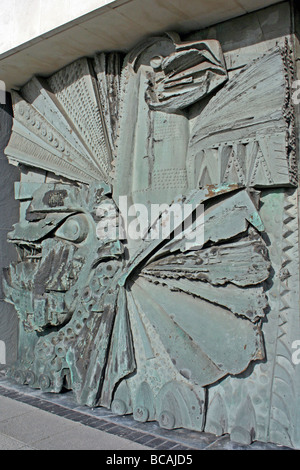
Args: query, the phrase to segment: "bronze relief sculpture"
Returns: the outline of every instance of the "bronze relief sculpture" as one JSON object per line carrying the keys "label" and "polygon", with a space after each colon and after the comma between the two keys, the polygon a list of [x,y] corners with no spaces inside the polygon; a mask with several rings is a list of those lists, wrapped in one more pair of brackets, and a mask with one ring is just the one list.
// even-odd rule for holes
{"label": "bronze relief sculpture", "polygon": [[[71,389],[80,404],[109,407],[117,414],[132,414],[139,421],[157,420],[165,428],[183,427],[200,431],[206,430],[221,434],[239,427],[229,425],[222,382],[239,376],[267,361],[263,326],[268,316],[270,291],[274,270],[268,248],[268,233],[261,215],[260,191],[296,186],[296,174],[293,110],[289,93],[292,70],[288,48],[276,48],[231,76],[228,72],[220,44],[216,40],[182,41],[176,33],[146,39],[123,58],[120,53],[99,53],[95,57],[80,59],[47,79],[35,77],[18,93],[14,91],[14,126],[6,152],[11,162],[42,171],[44,181],[22,181],[16,185],[16,197],[21,203],[20,220],[9,237],[19,250],[20,260],[6,269],[4,285],[7,300],[15,305],[20,321],[19,358],[9,374],[21,383],[52,392]],[[156,204],[163,205],[156,219],[149,221],[136,237],[128,236],[129,224],[137,224],[142,205],[148,212]],[[165,230],[165,214],[176,203],[180,218]],[[197,211],[202,206],[203,211],[201,243],[197,239]],[[192,208],[191,218],[182,209],[187,205]],[[119,201],[125,197],[129,216]],[[241,435],[251,431],[239,424]]]}

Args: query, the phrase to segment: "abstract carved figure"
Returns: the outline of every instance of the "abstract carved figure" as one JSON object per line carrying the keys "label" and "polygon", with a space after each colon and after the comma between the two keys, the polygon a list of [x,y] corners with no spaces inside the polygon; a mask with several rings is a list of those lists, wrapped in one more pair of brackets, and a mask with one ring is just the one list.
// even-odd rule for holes
{"label": "abstract carved figure", "polygon": [[[45,171],[45,181],[16,183],[16,198],[21,201],[20,221],[8,238],[18,247],[20,260],[6,269],[4,284],[6,299],[15,305],[20,321],[19,357],[9,374],[21,383],[52,392],[60,392],[63,388],[72,389],[80,404],[107,407],[120,414],[132,414],[137,421],[157,420],[165,428],[183,427],[204,431],[208,404],[207,389],[229,376],[238,376],[265,359],[263,325],[268,309],[267,282],[272,273],[264,225],[260,213],[260,188],[295,184],[295,170],[292,121],[287,102],[288,85],[283,53],[279,48],[246,67],[229,79],[220,44],[215,40],[184,42],[174,33],[147,39],[127,55],[122,63],[121,54],[98,54],[92,59],[80,59],[47,79],[34,78],[18,93],[14,93],[14,126],[6,152],[11,162]],[[134,238],[120,233],[124,220],[137,222],[140,204],[149,210],[153,204],[165,204],[158,217]],[[264,99],[261,84],[269,81],[275,96],[267,109],[257,112],[257,101]],[[182,209],[174,225],[165,230],[167,208],[175,204]],[[198,230],[195,214],[201,206],[204,218],[201,242],[191,236]],[[127,206],[135,209],[128,218],[120,202],[126,196]],[[192,207],[191,218],[183,212],[186,205]],[[277,83],[272,84],[275,71]]]}

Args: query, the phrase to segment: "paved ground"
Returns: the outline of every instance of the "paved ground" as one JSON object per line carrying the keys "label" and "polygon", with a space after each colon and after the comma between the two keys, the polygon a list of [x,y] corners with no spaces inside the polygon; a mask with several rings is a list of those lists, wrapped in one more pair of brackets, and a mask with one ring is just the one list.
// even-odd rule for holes
{"label": "paved ground", "polygon": [[33,407],[6,397],[0,396],[0,450],[34,450],[32,449],[44,450],[145,450],[149,448],[121,437],[104,432],[50,413]]}
{"label": "paved ground", "polygon": [[71,392],[56,395],[44,393],[39,390],[32,390],[28,387],[19,385],[9,380],[0,373],[0,450],[94,450],[139,451],[150,450],[154,451],[167,450],[260,450],[288,450],[288,448],[271,444],[255,442],[249,446],[242,446],[231,441],[228,435],[220,437],[205,433],[193,432],[181,429],[169,431],[162,429],[155,422],[139,423],[133,420],[131,416],[117,416],[112,414],[110,410],[100,408],[92,409],[78,405],[75,401]]}

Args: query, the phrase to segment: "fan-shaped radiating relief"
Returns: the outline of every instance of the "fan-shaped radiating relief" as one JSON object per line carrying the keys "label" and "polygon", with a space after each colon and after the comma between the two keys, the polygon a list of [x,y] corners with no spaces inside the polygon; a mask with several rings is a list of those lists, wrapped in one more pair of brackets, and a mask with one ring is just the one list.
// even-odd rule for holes
{"label": "fan-shaped radiating relief", "polygon": [[48,80],[49,86],[72,123],[77,133],[81,137],[95,164],[99,168],[103,179],[107,181],[110,170],[111,156],[111,152],[105,123],[97,85],[91,66],[88,59],[81,59],[52,75]]}
{"label": "fan-shaped radiating relief", "polygon": [[68,115],[63,109],[54,94],[51,90],[47,81],[47,80],[40,77],[33,77],[21,90],[20,92],[23,99],[30,104],[64,137],[66,141],[81,154],[89,160],[89,154],[81,140],[81,136],[76,133]]}
{"label": "fan-shaped radiating relief", "polygon": [[96,181],[102,176],[99,172],[88,156],[78,151],[76,145],[76,141],[71,143],[41,114],[31,105],[22,99],[20,95],[15,92],[13,93],[14,121],[12,134],[9,145],[6,149],[6,153],[9,157],[11,161],[21,163],[51,171],[56,174],[72,180],[86,182]]}
{"label": "fan-shaped radiating relief", "polygon": [[94,63],[98,78],[97,80],[91,61],[84,59],[79,60],[61,70],[46,80],[35,77],[22,88],[20,94],[13,92],[14,123],[10,142],[5,151],[12,163],[20,163],[50,171],[71,180],[87,183],[94,181],[100,181],[111,182],[113,152],[115,152],[116,126],[118,115],[118,98],[119,88],[118,83],[120,58],[117,54],[107,56],[103,54],[95,57]]}
{"label": "fan-shaped radiating relief", "polygon": [[[203,431],[206,409],[206,387],[230,375],[239,375],[253,362],[265,358],[261,324],[268,306],[265,283],[271,271],[267,248],[262,236],[264,229],[259,213],[259,193],[243,187],[276,183],[269,154],[282,146],[281,133],[287,129],[281,117],[282,96],[275,86],[271,125],[264,114],[255,120],[255,129],[268,128],[276,122],[276,132],[264,139],[250,140],[244,103],[258,78],[251,67],[258,68],[265,84],[271,83],[268,73],[263,78],[262,63],[283,67],[276,52],[229,80],[220,46],[217,41],[182,42],[177,35],[169,34],[144,41],[128,54],[122,67],[120,53],[96,54],[92,59],[82,58],[45,80],[35,77],[18,93],[14,93],[14,122],[12,136],[6,151],[11,161],[50,171],[67,179],[69,184],[18,185],[15,194],[25,205],[9,239],[18,247],[20,259],[6,271],[4,287],[6,298],[16,306],[21,323],[20,356],[10,373],[19,381],[47,391],[58,392],[65,388],[73,389],[77,402],[91,406],[104,406],[119,414],[131,413],[139,421],[156,420],[165,428],[184,427]],[[154,203],[179,206],[179,217],[175,218],[175,226],[168,226],[163,209],[136,238],[118,239],[120,196],[125,196],[128,203],[144,203],[148,210]],[[216,127],[226,114],[226,124],[233,129],[232,141],[218,143]],[[191,124],[188,107],[207,97],[203,111]],[[231,113],[232,102],[223,92],[223,85],[239,104],[236,114]],[[249,141],[236,143],[236,132],[244,128]],[[286,87],[280,72],[275,85]],[[202,207],[203,221],[197,225],[197,213]],[[262,88],[258,87],[256,99],[263,98]],[[185,213],[185,205],[192,207],[192,213]],[[233,116],[234,122],[230,124],[227,116]],[[134,222],[140,221],[135,213]]]}
{"label": "fan-shaped radiating relief", "polygon": [[[161,405],[161,390],[169,382],[188,389],[196,401],[200,400],[202,387],[214,383],[229,374],[238,375],[253,361],[264,357],[262,337],[258,321],[263,316],[267,301],[261,285],[269,273],[269,264],[265,246],[256,228],[262,225],[249,194],[235,185],[193,192],[181,201],[194,201],[195,209],[204,202],[208,220],[215,219],[215,223],[231,210],[233,221],[237,212],[244,217],[239,227],[232,229],[222,241],[211,223],[204,246],[184,251],[185,231],[182,240],[140,240],[135,259],[125,260],[119,241],[97,240],[93,227],[97,220],[95,206],[109,200],[109,189],[105,185],[77,188],[70,185],[48,184],[34,190],[27,212],[27,224],[43,225],[48,216],[53,228],[51,239],[41,232],[41,240],[26,241],[26,230],[23,241],[11,235],[18,245],[32,246],[40,249],[24,259],[7,273],[5,290],[7,298],[15,303],[25,329],[32,334],[41,331],[48,333],[30,340],[33,348],[31,358],[19,361],[12,373],[33,373],[36,380],[33,385],[49,391],[58,391],[68,382],[79,402],[91,406],[101,405],[114,408],[126,404],[138,420],[156,419],[165,427],[182,426],[201,429],[204,409],[198,406],[199,425],[194,424],[192,408],[180,409],[170,425],[172,410]],[[153,395],[152,407],[146,410],[140,393],[147,395],[147,386],[143,392],[137,390],[141,382],[147,383]],[[63,215],[56,228],[53,215]],[[126,378],[126,391],[118,386]],[[91,227],[85,231],[84,217]],[[159,217],[157,224],[163,226],[164,219]],[[80,209],[80,200],[85,200],[85,206]],[[26,282],[29,272],[33,282]],[[238,234],[240,241],[231,242]],[[219,241],[215,248],[213,240]],[[29,187],[23,193],[28,195]]]}

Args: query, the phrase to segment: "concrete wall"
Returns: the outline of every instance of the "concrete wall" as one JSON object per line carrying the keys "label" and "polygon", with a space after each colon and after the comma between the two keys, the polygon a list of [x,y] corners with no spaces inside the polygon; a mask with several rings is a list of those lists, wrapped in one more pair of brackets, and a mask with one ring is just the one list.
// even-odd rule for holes
{"label": "concrete wall", "polygon": [[19,171],[16,167],[9,165],[6,157],[4,154],[4,150],[7,145],[10,135],[12,123],[12,113],[10,95],[7,95],[6,104],[0,106],[0,368],[3,368],[3,362],[10,363],[15,360],[17,352],[17,317],[14,308],[3,300],[2,279],[2,269],[10,264],[16,257],[16,250],[14,246],[7,243],[7,233],[12,229],[12,225],[18,221],[19,215],[19,206],[14,197],[14,182],[19,180]]}

